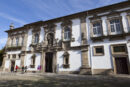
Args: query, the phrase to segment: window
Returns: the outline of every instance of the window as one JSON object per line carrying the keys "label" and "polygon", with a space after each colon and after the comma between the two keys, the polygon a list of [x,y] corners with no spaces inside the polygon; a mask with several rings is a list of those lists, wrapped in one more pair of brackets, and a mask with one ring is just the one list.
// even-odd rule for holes
{"label": "window", "polygon": [[8,56],[8,59],[10,59],[10,53]]}
{"label": "window", "polygon": [[11,39],[11,46],[13,46],[13,39]]}
{"label": "window", "polygon": [[19,38],[17,36],[16,41],[16,46],[20,45],[19,44]]}
{"label": "window", "polygon": [[39,41],[39,36],[40,35],[36,34],[35,35],[34,43],[38,43]]}
{"label": "window", "polygon": [[93,23],[93,34],[96,35],[101,35],[102,27],[100,22],[95,22],[97,23]]}
{"label": "window", "polygon": [[116,54],[125,53],[127,52],[126,45],[114,45],[116,46],[112,46],[112,53]]}
{"label": "window", "polygon": [[24,36],[22,36],[22,40],[21,44],[23,47],[24,43]]}
{"label": "window", "polygon": [[100,56],[104,55],[104,47],[102,46],[95,46],[94,49],[94,56]]}
{"label": "window", "polygon": [[63,55],[64,59],[63,60],[63,68],[69,68],[69,53],[67,52],[66,51]]}
{"label": "window", "polygon": [[64,40],[66,41],[71,39],[71,35],[70,28],[66,27],[64,31]]}
{"label": "window", "polygon": [[30,67],[33,68],[35,68],[35,59],[36,55],[34,53],[31,58],[31,63]]}
{"label": "window", "polygon": [[20,60],[21,55],[19,53],[18,56]]}
{"label": "window", "polygon": [[12,57],[13,58],[15,59],[16,58],[16,54],[13,54]]}
{"label": "window", "polygon": [[110,23],[111,33],[120,33],[121,31],[121,26],[120,19],[114,19],[110,20]]}

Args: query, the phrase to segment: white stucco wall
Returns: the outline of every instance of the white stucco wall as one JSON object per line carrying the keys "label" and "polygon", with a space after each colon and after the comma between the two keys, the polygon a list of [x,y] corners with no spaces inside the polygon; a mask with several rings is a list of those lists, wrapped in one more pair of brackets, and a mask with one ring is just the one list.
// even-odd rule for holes
{"label": "white stucco wall", "polygon": [[40,44],[43,40],[44,42],[44,30],[43,26],[39,27],[41,28],[39,40],[39,42]]}
{"label": "white stucco wall", "polygon": [[[110,46],[116,44],[126,44],[126,40],[120,40],[114,41],[110,41],[106,39],[105,38],[104,42],[99,42],[91,43],[89,52],[91,52],[91,55],[89,55],[89,58],[91,58],[92,69],[112,69],[113,67],[113,62],[111,53],[111,49]],[[93,47],[96,46],[104,46],[104,55],[102,56],[94,56],[93,53]]]}
{"label": "white stucco wall", "polygon": [[20,60],[16,60],[15,63],[15,68],[17,64],[18,67],[21,67],[21,60],[19,59]]}
{"label": "white stucco wall", "polygon": [[102,25],[103,31],[103,35],[106,36],[108,35],[108,27],[106,21],[107,21],[107,17],[105,16],[101,18],[102,20]]}
{"label": "white stucco wall", "polygon": [[72,42],[71,43],[72,48],[74,46],[80,46],[81,44],[81,32],[80,23],[80,19],[73,19],[72,22],[72,38],[75,38],[75,40],[76,41]]}
{"label": "white stucco wall", "polygon": [[35,68],[30,68],[31,60],[31,58],[33,54],[27,54],[24,61],[25,63],[23,64],[29,68],[26,70],[32,71],[36,71],[38,66],[39,64],[40,66],[41,54],[39,53],[35,53],[36,57],[35,62]]}
{"label": "white stucco wall", "polygon": [[56,26],[56,31],[55,38],[59,40],[63,39],[61,38],[62,36],[61,37],[62,33],[61,23],[57,23]]}
{"label": "white stucco wall", "polygon": [[32,42],[32,29],[29,29],[28,34],[27,40],[27,44],[26,51],[29,51],[30,49],[30,47],[29,47]]}
{"label": "white stucco wall", "polygon": [[128,14],[126,12],[122,12],[124,13],[121,13],[122,18],[122,22],[125,33],[128,33],[129,29],[128,28],[129,26],[126,15]]}
{"label": "white stucco wall", "polygon": [[3,67],[8,69],[10,65],[10,60],[5,60],[5,67]]}
{"label": "white stucco wall", "polygon": [[63,54],[64,52],[63,51],[59,52],[57,52],[57,63],[59,66],[59,70],[57,71],[79,71],[79,70],[81,66],[81,51],[77,50],[78,51],[69,51],[67,52],[71,55],[69,55],[69,60],[70,68],[63,68]]}

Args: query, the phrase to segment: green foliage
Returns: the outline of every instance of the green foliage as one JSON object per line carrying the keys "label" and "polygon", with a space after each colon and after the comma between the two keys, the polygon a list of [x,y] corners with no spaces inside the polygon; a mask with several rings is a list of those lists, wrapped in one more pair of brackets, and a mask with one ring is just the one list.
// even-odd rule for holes
{"label": "green foliage", "polygon": [[0,67],[2,64],[4,52],[4,47],[1,51],[0,49]]}

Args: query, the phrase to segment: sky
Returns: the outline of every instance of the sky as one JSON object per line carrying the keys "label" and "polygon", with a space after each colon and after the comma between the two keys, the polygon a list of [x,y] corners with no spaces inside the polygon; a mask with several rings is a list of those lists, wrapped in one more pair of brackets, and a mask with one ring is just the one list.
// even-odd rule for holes
{"label": "sky", "polygon": [[9,30],[9,27],[12,22],[13,23],[15,27],[15,28],[23,26],[23,25],[38,21],[51,19],[67,15],[83,11],[100,7],[107,5],[108,5],[124,1],[126,0],[0,0],[0,49],[1,49],[5,46],[7,39],[8,36],[6,32],[4,31]]}

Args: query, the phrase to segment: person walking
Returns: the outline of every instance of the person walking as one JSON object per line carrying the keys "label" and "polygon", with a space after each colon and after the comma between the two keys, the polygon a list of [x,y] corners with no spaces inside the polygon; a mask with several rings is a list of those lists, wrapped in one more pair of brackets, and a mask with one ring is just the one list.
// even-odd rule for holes
{"label": "person walking", "polygon": [[16,73],[17,71],[19,67],[18,68],[17,64],[15,70],[16,68]]}
{"label": "person walking", "polygon": [[25,68],[25,72],[27,72],[27,66],[25,66],[24,70]]}
{"label": "person walking", "polygon": [[22,74],[24,74],[24,66],[22,66]]}
{"label": "person walking", "polygon": [[11,72],[15,71],[14,70],[13,64],[11,67]]}

